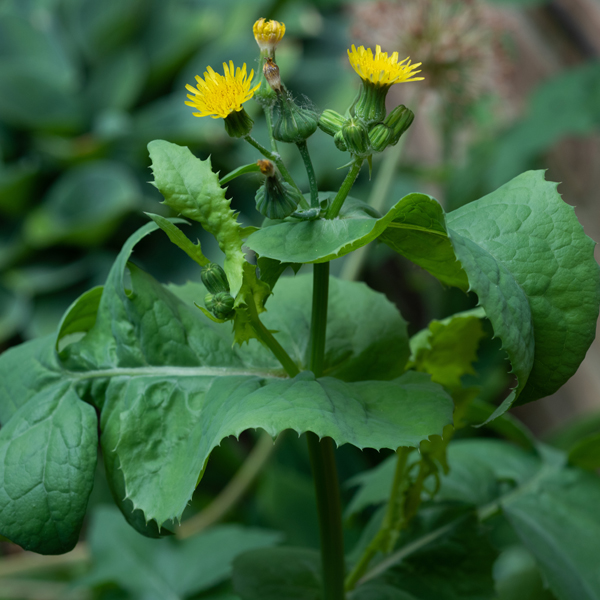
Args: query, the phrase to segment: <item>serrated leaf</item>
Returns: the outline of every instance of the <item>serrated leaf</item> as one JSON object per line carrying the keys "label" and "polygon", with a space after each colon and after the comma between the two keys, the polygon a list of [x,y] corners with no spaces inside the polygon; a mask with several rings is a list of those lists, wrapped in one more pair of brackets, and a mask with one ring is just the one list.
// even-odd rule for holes
{"label": "serrated leaf", "polygon": [[94,409],[81,401],[68,381],[52,385],[19,409],[0,430],[0,532],[25,549],[44,554],[55,554],[69,551],[75,546],[86,509],[88,498],[92,488],[97,456],[97,421]]}
{"label": "serrated leaf", "polygon": [[[470,289],[476,293],[507,353],[519,385],[493,416],[501,415],[519,396],[519,403],[529,402],[554,392],[575,372],[593,338],[593,323],[597,319],[600,296],[600,282],[598,266],[593,257],[593,243],[584,233],[571,208],[562,201],[553,183],[544,181],[543,172],[527,172],[485,197],[446,215],[446,241],[441,249],[433,245],[427,252],[427,241],[442,236],[443,214],[441,207],[437,208],[440,218],[430,232],[424,230],[414,234],[418,239],[414,240],[390,226],[380,239],[445,282],[462,287],[459,281],[448,280],[447,266],[454,254],[467,274]],[[431,208],[431,200],[421,195],[420,201]]]}
{"label": "serrated leaf", "polygon": [[84,577],[78,584],[89,586],[107,583],[117,583],[126,590],[149,600],[178,600],[210,588],[226,580],[230,576],[232,560],[238,555],[251,549],[275,545],[281,537],[278,533],[261,529],[242,527],[238,525],[221,525],[186,540],[166,539],[157,541],[144,539],[131,530],[125,523],[116,509],[100,506],[95,512],[89,536],[94,566],[91,572]]}
{"label": "serrated leaf", "polygon": [[173,244],[177,246],[182,250],[199,265],[203,267],[211,262],[203,255],[199,241],[195,244],[171,221],[159,215],[150,213],[146,213],[167,235]]}
{"label": "serrated leaf", "polygon": [[230,207],[230,200],[225,199],[225,191],[220,187],[218,177],[212,170],[210,160],[202,161],[198,159],[186,148],[161,140],[155,140],[148,145],[156,185],[165,198],[165,204],[184,217],[200,222],[203,228],[214,236],[225,255],[224,267],[230,286],[232,296],[236,296],[242,284],[244,259],[242,248],[242,229],[236,218],[236,214]]}
{"label": "serrated leaf", "polygon": [[[151,222],[127,240],[105,284],[94,325],[81,340],[67,345],[43,374],[73,382],[84,397],[101,411],[101,439],[108,479],[118,504],[135,528],[153,536],[160,524],[180,516],[192,495],[212,449],[229,435],[237,436],[248,428],[264,428],[274,437],[287,428],[332,437],[338,444],[351,443],[359,447],[392,448],[415,444],[440,432],[452,417],[452,403],[447,394],[426,375],[412,372],[394,380],[408,353],[405,324],[391,303],[362,284],[332,281],[332,297],[340,308],[329,313],[331,340],[325,362],[327,373],[358,379],[374,375],[392,381],[346,382],[328,377],[317,380],[307,371],[290,381],[274,358],[255,341],[243,349],[232,347],[233,336],[228,327],[209,322],[192,303],[185,302],[127,260],[135,244],[158,226]],[[310,313],[310,293],[306,293],[308,278],[281,280],[265,320],[266,327],[289,320],[288,330],[275,334],[295,357],[307,347],[309,331],[304,322]],[[375,349],[389,353],[381,368],[364,358]],[[181,297],[196,298],[199,286],[186,286]],[[26,352],[11,355],[27,369],[30,359]],[[125,290],[125,270],[131,277]],[[46,382],[42,377],[38,383],[41,392]],[[11,384],[9,395],[20,388]],[[369,367],[361,371],[361,361]]]}

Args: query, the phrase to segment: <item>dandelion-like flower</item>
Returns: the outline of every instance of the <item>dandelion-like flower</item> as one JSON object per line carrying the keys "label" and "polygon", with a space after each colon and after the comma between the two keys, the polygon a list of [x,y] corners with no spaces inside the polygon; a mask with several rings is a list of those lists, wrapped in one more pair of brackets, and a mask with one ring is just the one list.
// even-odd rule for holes
{"label": "dandelion-like flower", "polygon": [[386,116],[385,100],[388,91],[392,85],[397,83],[423,80],[423,77],[414,77],[421,71],[417,69],[422,63],[411,64],[409,57],[398,63],[398,53],[394,52],[391,56],[381,51],[381,47],[377,44],[375,55],[370,48],[366,49],[361,45],[358,49],[353,44],[348,53],[350,64],[362,80],[363,87],[350,109],[351,116],[357,117],[369,127],[382,122]]}
{"label": "dandelion-like flower", "polygon": [[362,45],[357,49],[353,44],[350,51],[348,50],[349,62],[358,75],[365,81],[369,81],[380,86],[390,86],[397,83],[423,80],[423,77],[415,77],[416,74],[422,72],[418,68],[422,63],[411,64],[409,57],[398,63],[398,52],[394,52],[389,58],[388,53],[381,51],[381,46],[376,45],[375,56],[370,48],[366,49]]}
{"label": "dandelion-like flower", "polygon": [[245,62],[242,67],[235,70],[232,60],[229,64],[223,63],[224,75],[218,74],[209,66],[204,74],[204,79],[196,75],[196,89],[187,83],[186,88],[190,93],[187,97],[191,100],[184,103],[198,110],[194,115],[198,117],[227,118],[231,113],[243,111],[242,104],[251,99],[260,84],[251,88],[251,82],[254,73],[252,69],[248,77]]}
{"label": "dandelion-like flower", "polygon": [[277,21],[261,18],[256,21],[253,27],[253,31],[256,41],[259,46],[261,51],[268,51],[272,57],[272,53],[283,37],[285,33],[285,25]]}

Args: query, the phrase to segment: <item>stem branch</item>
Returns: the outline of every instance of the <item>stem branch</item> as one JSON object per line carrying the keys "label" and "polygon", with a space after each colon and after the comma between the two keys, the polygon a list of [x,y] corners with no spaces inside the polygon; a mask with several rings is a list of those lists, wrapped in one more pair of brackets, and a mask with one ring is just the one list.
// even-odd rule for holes
{"label": "stem branch", "polygon": [[318,189],[316,177],[312,162],[308,150],[306,141],[303,141],[296,144],[302,157],[307,172],[309,183],[311,198],[311,208],[318,208],[319,204]]}
{"label": "stem branch", "polygon": [[351,168],[347,174],[334,200],[330,206],[326,215],[326,219],[333,219],[337,217],[349,192],[353,185],[358,175],[364,159],[355,158]]}

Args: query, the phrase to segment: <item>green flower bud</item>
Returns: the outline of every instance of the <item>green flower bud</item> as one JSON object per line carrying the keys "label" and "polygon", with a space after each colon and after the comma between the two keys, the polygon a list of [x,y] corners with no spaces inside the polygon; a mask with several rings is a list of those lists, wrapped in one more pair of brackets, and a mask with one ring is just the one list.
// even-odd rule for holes
{"label": "green flower bud", "polygon": [[298,143],[304,141],[316,131],[317,127],[317,118],[313,111],[301,108],[297,106],[291,97],[283,91],[278,94],[278,103],[279,113],[278,118],[273,128],[273,136],[276,140],[288,143]]}
{"label": "green flower bud", "polygon": [[239,111],[234,111],[228,114],[224,121],[226,131],[230,137],[240,138],[249,134],[252,129],[253,121],[243,108]]}
{"label": "green flower bud", "polygon": [[392,135],[390,145],[395,145],[410,126],[414,119],[414,113],[403,105],[399,105],[391,111],[384,121],[384,124],[390,128],[392,132]]}
{"label": "green flower bud", "polygon": [[230,292],[230,287],[226,275],[222,267],[215,263],[210,263],[201,270],[201,279],[207,290],[213,294],[220,292]]}
{"label": "green flower bud", "polygon": [[342,129],[347,119],[333,110],[328,109],[323,112],[319,118],[318,123],[319,128],[327,134],[333,136]]}
{"label": "green flower bud", "polygon": [[349,110],[350,115],[361,119],[368,127],[374,124],[380,123],[385,119],[386,113],[385,101],[390,85],[380,85],[363,79],[362,83],[362,87]]}
{"label": "green flower bud", "polygon": [[220,319],[227,319],[233,315],[234,299],[228,292],[219,292],[214,295],[209,293],[205,297],[205,306],[214,316]]}
{"label": "green flower bud", "polygon": [[299,193],[286,182],[282,181],[278,174],[267,176],[263,185],[257,192],[255,197],[256,205],[256,209],[264,216],[270,219],[282,219],[292,214],[296,209],[300,201]]}
{"label": "green flower bud", "polygon": [[344,152],[348,151],[348,148],[344,139],[342,131],[340,129],[334,136],[334,142],[337,148],[340,150]]}
{"label": "green flower bud", "polygon": [[392,139],[392,130],[384,124],[376,124],[369,132],[369,139],[371,148],[377,152],[382,152],[390,143]]}
{"label": "green flower bud", "polygon": [[349,151],[353,154],[359,156],[366,156],[371,153],[367,128],[357,119],[350,119],[342,129],[343,138]]}

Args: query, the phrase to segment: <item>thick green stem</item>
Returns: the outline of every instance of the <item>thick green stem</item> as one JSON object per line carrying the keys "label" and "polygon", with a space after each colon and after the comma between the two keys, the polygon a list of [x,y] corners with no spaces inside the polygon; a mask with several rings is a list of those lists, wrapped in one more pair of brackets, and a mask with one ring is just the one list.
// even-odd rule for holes
{"label": "thick green stem", "polygon": [[322,375],[325,349],[327,317],[328,305],[329,275],[329,262],[314,264],[313,269],[313,289],[312,312],[310,335],[310,359],[309,368],[317,378]]}
{"label": "thick green stem", "polygon": [[333,439],[324,437],[321,441],[315,433],[307,432],[307,439],[316,493],[320,528],[321,550],[323,581],[323,600],[345,600],[344,585],[345,567],[344,556],[341,505],[337,472],[335,460]]}
{"label": "thick green stem", "polygon": [[[329,438],[319,439],[316,434],[308,431],[307,438],[317,501],[320,529],[324,600],[345,600],[344,581],[345,571],[341,506],[338,477],[336,467],[333,440]],[[329,275],[329,263],[314,264],[313,279],[313,297],[310,342],[310,357],[309,366],[316,377],[321,377],[323,370],[326,334]]]}
{"label": "thick green stem", "polygon": [[254,139],[251,135],[247,135],[244,139],[259,151],[264,156],[275,163],[280,172],[286,181],[291,185],[299,192],[301,192],[288,171],[279,154],[270,151]]}
{"label": "thick green stem", "polygon": [[265,344],[279,361],[288,375],[292,378],[298,375],[301,372],[296,364],[285,350],[263,324],[257,316],[252,321],[253,326],[259,340]]}
{"label": "thick green stem", "polygon": [[329,208],[326,217],[328,219],[333,219],[337,217],[358,175],[364,159],[355,158],[351,168],[347,174],[337,194]]}
{"label": "thick green stem", "polygon": [[308,149],[306,141],[303,141],[296,144],[302,157],[307,173],[309,182],[311,199],[311,208],[318,208],[319,204],[318,189],[316,177]]}
{"label": "thick green stem", "polygon": [[394,478],[386,512],[380,528],[363,553],[346,580],[345,586],[347,591],[354,589],[357,583],[366,572],[372,560],[379,551],[389,553],[393,548],[402,519],[403,505],[403,492],[407,461],[412,448],[401,447],[397,451],[397,458]]}

